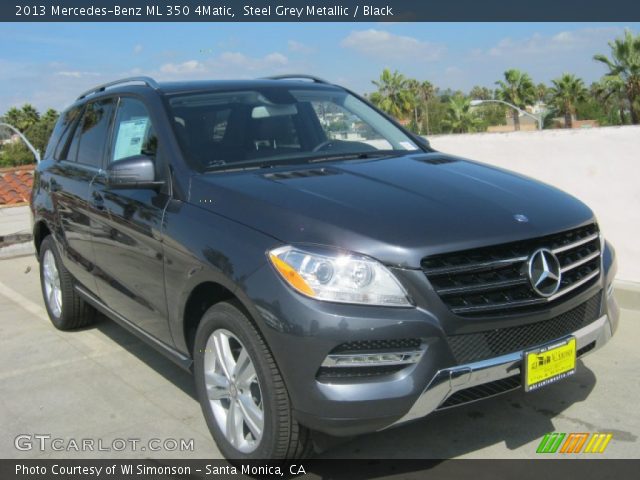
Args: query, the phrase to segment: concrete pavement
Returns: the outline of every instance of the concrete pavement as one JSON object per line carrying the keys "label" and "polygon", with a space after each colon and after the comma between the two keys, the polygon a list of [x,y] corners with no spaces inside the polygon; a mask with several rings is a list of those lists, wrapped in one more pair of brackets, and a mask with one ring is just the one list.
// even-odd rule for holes
{"label": "concrete pavement", "polygon": [[[220,454],[210,437],[197,402],[192,377],[114,323],[104,319],[94,327],[72,332],[58,332],[49,322],[41,300],[37,263],[32,256],[0,260],[0,425],[0,457],[5,458],[219,458]],[[640,393],[637,371],[640,358],[640,311],[623,310],[620,329],[610,343],[601,350],[579,362],[577,374],[567,380],[532,393],[517,392],[433,415],[409,425],[387,431],[346,440],[328,442],[329,449],[320,456],[326,458],[532,458],[542,436],[549,432],[613,432],[613,439],[602,456],[608,458],[639,458],[640,418],[636,406]],[[31,450],[17,450],[14,444],[15,437],[25,435],[46,434],[59,439],[64,451],[41,450],[31,436]],[[168,450],[150,451],[147,447],[152,439],[193,439],[193,451]],[[69,447],[71,440],[93,439],[112,451],[77,451]],[[114,451],[116,439],[139,439],[138,450]]]}

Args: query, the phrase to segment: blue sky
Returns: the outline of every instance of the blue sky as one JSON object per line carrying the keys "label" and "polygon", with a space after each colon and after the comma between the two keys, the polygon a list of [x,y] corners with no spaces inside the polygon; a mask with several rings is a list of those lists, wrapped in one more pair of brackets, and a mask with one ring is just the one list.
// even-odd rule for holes
{"label": "blue sky", "polygon": [[385,66],[421,80],[429,80],[439,87],[468,90],[474,85],[492,86],[505,69],[514,67],[527,71],[536,82],[548,82],[565,71],[579,75],[588,83],[599,78],[605,69],[591,59],[594,53],[609,53],[607,43],[628,28],[640,33],[640,23],[334,23],[190,23],[172,24],[150,23],[70,23],[10,24],[0,25],[0,113],[12,106],[30,102],[40,109],[51,107],[59,109],[70,103],[82,90],[103,82],[129,75],[153,75],[157,80],[236,78],[247,78],[290,72],[315,74],[362,92],[371,91],[371,80],[376,78]]}

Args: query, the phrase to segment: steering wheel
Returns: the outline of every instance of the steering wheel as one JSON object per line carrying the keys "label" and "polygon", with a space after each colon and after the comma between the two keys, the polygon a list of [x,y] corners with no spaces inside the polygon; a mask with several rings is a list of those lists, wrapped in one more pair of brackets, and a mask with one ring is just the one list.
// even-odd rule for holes
{"label": "steering wheel", "polygon": [[328,140],[324,141],[317,145],[312,149],[312,152],[317,152],[325,150],[326,148],[327,147],[335,143],[335,140],[331,139],[333,140]]}

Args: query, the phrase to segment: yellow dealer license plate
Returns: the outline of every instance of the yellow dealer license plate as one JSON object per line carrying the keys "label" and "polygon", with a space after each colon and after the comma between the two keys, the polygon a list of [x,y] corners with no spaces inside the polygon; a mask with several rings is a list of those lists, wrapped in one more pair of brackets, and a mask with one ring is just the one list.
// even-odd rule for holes
{"label": "yellow dealer license plate", "polygon": [[529,391],[534,390],[567,377],[575,373],[576,363],[576,339],[572,337],[561,342],[556,343],[531,351],[525,353],[524,364],[524,381],[525,391]]}

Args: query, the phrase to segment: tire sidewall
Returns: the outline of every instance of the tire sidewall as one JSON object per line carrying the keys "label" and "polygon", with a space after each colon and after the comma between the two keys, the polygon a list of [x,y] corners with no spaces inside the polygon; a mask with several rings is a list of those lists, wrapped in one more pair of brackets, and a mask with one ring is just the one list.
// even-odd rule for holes
{"label": "tire sidewall", "polygon": [[64,286],[62,280],[60,283],[62,303],[60,310],[60,316],[56,316],[51,309],[47,297],[44,278],[44,258],[46,251],[52,251],[59,276],[62,276],[62,266],[55,242],[51,236],[47,236],[42,242],[39,254],[39,265],[41,289],[45,307],[52,323],[58,328],[62,327],[65,310],[65,291],[63,290]]}
{"label": "tire sidewall", "polygon": [[[205,313],[199,325],[194,344],[194,372],[196,388],[198,396],[206,422],[218,447],[225,458],[242,460],[261,459],[267,459],[271,457],[277,443],[274,432],[278,432],[274,412],[278,411],[275,402],[275,389],[267,362],[261,350],[261,341],[244,313],[230,303],[222,303],[213,306]],[[264,426],[262,437],[259,445],[254,451],[248,454],[241,452],[231,445],[220,429],[210,406],[204,379],[204,352],[208,339],[213,332],[219,329],[226,329],[235,335],[242,343],[247,351],[256,371],[261,390],[263,404]]]}

